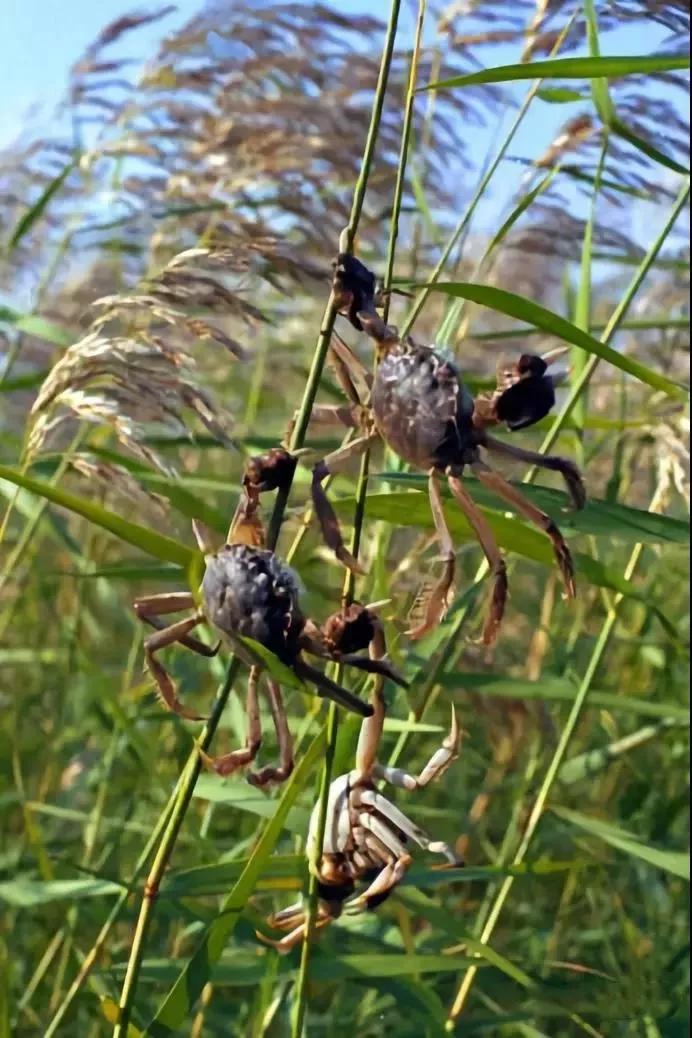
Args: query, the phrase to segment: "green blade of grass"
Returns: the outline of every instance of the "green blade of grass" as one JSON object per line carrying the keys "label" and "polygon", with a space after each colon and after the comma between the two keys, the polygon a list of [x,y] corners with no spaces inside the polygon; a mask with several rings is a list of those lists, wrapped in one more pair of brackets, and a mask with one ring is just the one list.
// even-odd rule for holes
{"label": "green blade of grass", "polygon": [[[540,681],[535,682],[511,676],[497,676],[492,674],[463,672],[463,675],[451,674],[442,675],[439,680],[442,687],[452,692],[457,691],[460,699],[467,689],[484,696],[515,699],[542,700],[553,702],[573,702],[578,688],[567,679],[554,674],[542,674]],[[673,703],[652,701],[640,695],[622,694],[593,689],[589,697],[589,706],[618,713],[631,713],[641,716],[661,719],[673,718],[682,723],[689,722],[690,712],[688,708]]]}
{"label": "green blade of grass", "polygon": [[113,534],[121,540],[138,548],[155,558],[187,568],[199,554],[177,541],[138,524],[125,520],[116,514],[89,500],[63,490],[58,486],[45,483],[27,476],[7,466],[0,465],[0,477],[82,517],[99,527]]}
{"label": "green blade of grass", "polygon": [[[533,504],[557,518],[563,533],[606,536],[625,543],[641,542],[651,544],[662,543],[687,545],[690,537],[690,525],[687,521],[601,499],[590,499],[582,510],[576,511],[570,510],[570,501],[564,493],[546,487],[522,485],[522,492]],[[514,511],[509,504],[500,504],[495,496],[474,478],[465,479],[475,500],[484,508],[506,511]],[[423,493],[427,485],[426,477],[417,473],[382,472],[378,477],[389,482],[415,487]],[[423,510],[418,508],[418,502],[412,502],[417,516],[422,516]],[[396,496],[392,507],[398,507]],[[451,495],[447,492],[446,499],[451,501]]]}
{"label": "green blade of grass", "polygon": [[656,163],[676,173],[683,175],[689,175],[689,169],[661,151],[650,142],[644,139],[628,127],[619,117],[615,116],[612,121],[611,128],[613,132]]}
{"label": "green blade of grass", "polygon": [[676,399],[684,400],[688,394],[686,389],[640,362],[620,353],[598,340],[559,315],[525,297],[491,286],[460,282],[437,282],[419,287],[458,298],[463,298],[534,326],[582,349],[658,390]]}
{"label": "green blade of grass", "polygon": [[662,850],[645,843],[630,833],[614,825],[561,806],[551,805],[550,810],[560,818],[590,835],[602,840],[619,851],[640,859],[657,868],[689,881],[690,877],[690,862],[688,853]]}
{"label": "green blade of grass", "polygon": [[540,79],[580,79],[613,78],[638,74],[653,74],[690,68],[689,55],[659,54],[649,55],[557,58],[536,62],[507,65],[449,78],[418,88],[422,91],[466,86]]}
{"label": "green blade of grass", "polygon": [[8,323],[20,331],[57,346],[70,347],[79,337],[79,333],[68,329],[60,325],[35,315],[22,313],[4,305],[0,305],[0,323]]}
{"label": "green blade of grass", "polygon": [[159,1038],[171,1034],[185,1021],[207,982],[211,979],[212,968],[220,959],[245,905],[254,888],[260,873],[272,852],[290,810],[299,794],[305,787],[308,778],[324,750],[324,732],[320,732],[311,743],[285,787],[275,812],[261,836],[245,869],[221,905],[218,917],[210,927],[190,959],[185,964],[144,1033]]}
{"label": "green blade of grass", "polygon": [[76,168],[76,159],[67,163],[58,175],[46,186],[37,199],[20,218],[10,237],[6,248],[8,253],[12,252],[23,238],[40,219],[53,197],[57,194],[69,175]]}
{"label": "green blade of grass", "polygon": [[625,754],[646,744],[672,728],[679,727],[689,727],[689,711],[685,719],[671,716],[665,717],[656,725],[648,725],[605,746],[584,752],[568,759],[561,767],[557,780],[561,785],[568,785],[591,779]]}

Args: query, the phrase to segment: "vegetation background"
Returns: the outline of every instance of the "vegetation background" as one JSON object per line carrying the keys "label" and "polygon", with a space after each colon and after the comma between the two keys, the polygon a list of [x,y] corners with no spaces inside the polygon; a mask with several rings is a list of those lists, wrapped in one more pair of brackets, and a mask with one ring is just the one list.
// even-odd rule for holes
{"label": "vegetation background", "polygon": [[[103,1035],[379,1035],[682,1036],[688,1027],[688,414],[684,391],[689,350],[688,74],[689,4],[683,0],[509,2],[391,5],[390,31],[399,17],[374,154],[363,161],[387,30],[388,7],[242,2],[128,14],[106,25],[73,68],[57,113],[23,132],[0,156],[0,385],[2,532],[0,587],[2,906],[0,1036]],[[499,358],[570,342],[570,373],[558,413],[520,437],[528,447],[555,442],[584,468],[591,502],[581,514],[559,516],[577,559],[579,599],[563,603],[544,539],[479,496],[510,560],[512,594],[501,640],[490,659],[477,644],[484,590],[480,551],[453,507],[448,512],[459,546],[458,597],[439,631],[414,647],[402,635],[416,591],[436,569],[427,499],[395,458],[373,454],[360,547],[369,574],[355,588],[361,601],[384,599],[391,655],[412,681],[410,693],[392,692],[383,755],[416,770],[439,742],[454,702],[466,734],[461,758],[442,780],[405,804],[419,823],[467,854],[464,873],[436,872],[422,853],[404,884],[377,913],[336,923],[308,949],[281,959],[254,937],[264,917],[308,888],[303,846],[308,814],[319,795],[326,744],[335,774],[349,767],[358,730],[353,717],[326,726],[326,707],[313,697],[286,690],[300,764],[290,783],[269,795],[199,771],[195,727],[160,710],[142,666],[142,631],[130,607],[135,595],[184,586],[195,575],[190,518],[201,517],[222,536],[236,501],[244,457],[277,443],[305,394],[339,233],[348,222],[359,172],[369,178],[357,234],[359,255],[384,276],[389,248],[397,285],[438,283],[447,289],[393,297],[392,319],[401,326],[415,304],[417,337],[451,347],[474,390],[490,384]],[[337,607],[344,576],[305,519],[310,468],[299,466],[278,545],[301,575],[307,613],[321,619]],[[203,737],[219,750],[243,740],[242,682],[230,693],[226,654],[207,662],[173,648],[166,656],[187,702],[213,714]],[[356,466],[333,486],[344,524],[352,522],[359,479]],[[475,72],[476,82],[411,95],[412,64],[418,86]],[[306,444],[319,453],[340,442],[333,432],[311,427]],[[319,401],[341,400],[328,365],[319,384]],[[537,64],[574,55],[586,58],[577,71]],[[560,515],[561,491],[528,491]],[[145,875],[162,880],[157,900],[141,902]],[[648,56],[606,69],[597,54]],[[339,326],[368,364],[369,345]],[[413,130],[402,148],[402,127],[410,110]]]}

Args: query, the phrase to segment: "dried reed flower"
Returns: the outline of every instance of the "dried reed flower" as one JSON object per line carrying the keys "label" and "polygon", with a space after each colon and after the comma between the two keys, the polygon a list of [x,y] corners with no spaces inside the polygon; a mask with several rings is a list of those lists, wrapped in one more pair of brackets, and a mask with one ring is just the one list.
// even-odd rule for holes
{"label": "dried reed flower", "polygon": [[159,521],[167,518],[169,511],[169,503],[167,498],[143,488],[134,475],[121,465],[106,461],[89,454],[80,453],[73,456],[70,461],[71,467],[77,472],[91,481],[97,481],[106,489],[107,493],[126,500],[135,505],[138,515],[148,515]]}
{"label": "dried reed flower", "polygon": [[232,446],[230,418],[196,382],[194,361],[190,357],[158,338],[143,334],[138,338],[107,338],[94,331],[69,348],[54,367],[45,381],[31,410],[32,423],[28,445],[29,456],[42,449],[72,417],[112,427],[120,441],[136,455],[164,472],[172,473],[171,467],[145,442],[149,435],[168,432],[177,435],[189,435],[184,415],[187,408],[192,410],[213,436],[226,445]]}

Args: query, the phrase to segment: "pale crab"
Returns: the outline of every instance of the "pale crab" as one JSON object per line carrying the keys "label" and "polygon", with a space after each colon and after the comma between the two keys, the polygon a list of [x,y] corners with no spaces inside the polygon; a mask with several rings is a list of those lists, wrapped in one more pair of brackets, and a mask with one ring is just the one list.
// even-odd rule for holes
{"label": "pale crab", "polygon": [[[453,709],[450,732],[418,776],[378,763],[377,758],[385,712],[381,689],[377,688],[373,696],[373,715],[362,722],[354,769],[336,778],[329,787],[324,833],[319,864],[314,862],[319,835],[320,805],[316,804],[310,819],[306,850],[311,869],[317,880],[318,905],[314,928],[321,929],[340,916],[344,910],[349,914],[377,908],[403,879],[412,860],[411,849],[415,845],[447,859],[447,867],[462,867],[463,863],[446,843],[432,839],[376,788],[377,782],[382,781],[411,792],[421,789],[440,777],[459,755],[460,732]],[[257,932],[258,938],[283,953],[289,952],[305,935],[308,920],[301,901],[270,916],[266,922],[270,928],[290,931],[278,940]],[[349,902],[358,884],[365,884],[365,888]]]}
{"label": "pale crab", "polygon": [[313,469],[312,498],[325,542],[348,569],[359,572],[359,565],[344,546],[336,516],[322,485],[327,477],[379,439],[413,467],[427,471],[432,515],[444,565],[442,575],[425,602],[425,616],[408,634],[415,639],[427,634],[440,620],[448,607],[455,569],[454,545],[445,518],[439,480],[442,475],[475,534],[488,561],[493,582],[490,607],[483,631],[483,641],[489,645],[495,640],[504,611],[507,594],[506,564],[487,520],[460,479],[466,467],[489,489],[549,536],[569,599],[576,594],[573,564],[567,544],[553,519],[528,500],[522,492],[484,462],[481,451],[561,473],[575,509],[584,506],[586,497],[582,476],[574,463],[563,457],[544,455],[509,444],[490,435],[488,428],[502,423],[511,431],[530,426],[548,413],[555,402],[553,379],[548,372],[548,366],[561,350],[540,357],[524,354],[516,364],[499,366],[496,392],[474,398],[464,383],[456,363],[445,352],[399,336],[396,328],[385,324],[376,309],[375,277],[353,256],[341,253],[335,265],[333,288],[338,308],[358,330],[362,329],[376,342],[377,362],[374,375],[370,375],[340,336],[333,336],[331,355],[337,376],[349,399],[348,406],[317,406],[312,413],[316,421],[335,421],[364,433],[319,462]]}
{"label": "pale crab", "polygon": [[[174,682],[157,657],[162,649],[175,643],[209,657],[219,651],[190,636],[194,627],[208,622],[230,642],[235,653],[250,666],[246,705],[248,728],[245,746],[215,759],[202,754],[206,764],[222,776],[252,764],[262,743],[258,693],[263,670],[245,637],[265,648],[302,680],[312,683],[320,694],[365,718],[371,715],[372,707],[310,664],[304,659],[304,652],[388,678],[404,687],[406,683],[383,658],[386,652],[382,624],[373,608],[356,604],[329,617],[321,627],[303,615],[299,605],[299,584],[296,574],[271,551],[260,546],[262,526],[256,509],[260,492],[279,487],[292,476],[295,462],[285,451],[278,449],[248,462],[243,493],[225,544],[216,551],[211,545],[208,532],[200,523],[192,523],[198,543],[205,556],[205,571],[200,589],[202,606],[196,607],[194,595],[183,591],[138,598],[133,607],[140,618],[158,630],[144,642],[145,659],[163,704],[180,716],[194,720],[203,719],[180,703]],[[293,768],[292,742],[278,679],[264,669],[268,699],[280,751],[280,764],[249,773],[248,781],[259,786],[287,779]],[[189,609],[192,615],[164,627],[159,616]],[[357,654],[371,646],[371,657]]]}

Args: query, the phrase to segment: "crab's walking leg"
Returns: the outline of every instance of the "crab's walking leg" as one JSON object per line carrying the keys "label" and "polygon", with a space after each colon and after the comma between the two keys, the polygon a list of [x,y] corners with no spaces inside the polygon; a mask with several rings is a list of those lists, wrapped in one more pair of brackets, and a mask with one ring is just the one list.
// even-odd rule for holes
{"label": "crab's walking leg", "polygon": [[450,732],[417,777],[411,775],[401,769],[385,766],[376,762],[373,767],[373,776],[411,792],[424,787],[441,776],[458,756],[461,739],[461,734],[453,707]]}
{"label": "crab's walking leg", "polygon": [[277,736],[280,758],[280,766],[267,766],[256,772],[251,772],[248,776],[248,782],[255,786],[263,786],[271,782],[282,782],[289,777],[294,768],[292,738],[288,724],[284,705],[279,684],[274,680],[268,677],[267,681],[269,702],[273,721]]}
{"label": "crab's walking leg", "polygon": [[[356,429],[358,425],[358,419],[353,405],[343,405],[315,404],[310,415],[310,425],[342,426],[348,429]],[[299,412],[296,410],[286,427],[283,436],[283,443],[290,443]]]}
{"label": "crab's walking leg", "polygon": [[486,645],[490,645],[495,641],[504,612],[508,588],[505,562],[500,552],[489,524],[459,479],[448,473],[448,483],[451,491],[469,522],[476,535],[486,557],[494,580],[489,611],[483,630],[483,640]]}
{"label": "crab's walking leg", "polygon": [[443,619],[449,604],[449,595],[454,581],[455,565],[454,544],[445,518],[436,469],[430,469],[428,484],[431,509],[444,567],[440,578],[428,597],[424,619],[417,627],[406,632],[413,641],[419,639],[436,627],[439,622]]}
{"label": "crab's walking leg", "polygon": [[[281,954],[285,954],[302,941],[306,931],[307,923],[302,907],[298,904],[280,912],[268,920],[270,926],[274,925],[281,929],[300,919],[299,924],[282,938],[278,940],[272,939],[256,930],[256,935],[260,941],[274,948]],[[340,913],[340,906],[336,906],[336,910],[328,903],[320,901],[318,905],[318,911],[315,923],[315,930],[321,929],[333,921]]]}
{"label": "crab's walking leg", "polygon": [[[172,592],[137,598],[133,604],[134,611],[139,619],[158,630],[165,630],[165,625],[157,621],[157,617],[179,611],[196,608],[194,598],[189,592]],[[179,643],[203,656],[212,657],[218,653],[220,643],[213,647],[206,644],[195,638],[184,636],[178,639]]]}
{"label": "crab's walking leg", "polygon": [[481,444],[489,451],[519,461],[525,462],[548,470],[560,472],[564,480],[573,503],[575,509],[582,509],[586,502],[586,492],[582,476],[577,467],[569,460],[558,456],[544,455],[512,445],[486,434]]}
{"label": "crab's walking leg", "polygon": [[347,903],[346,910],[349,914],[354,914],[365,908],[373,908],[382,903],[393,889],[402,881],[411,862],[411,858],[404,849],[401,855],[388,863],[377,875],[368,888],[357,897]]}
{"label": "crab's walking leg", "polygon": [[552,519],[545,513],[529,502],[520,491],[507,482],[504,478],[481,463],[476,463],[471,466],[480,481],[500,497],[512,505],[518,512],[545,532],[552,542],[557,562],[562,574],[568,598],[575,598],[576,590],[572,557],[560,531]]}
{"label": "crab's walking leg", "polygon": [[313,470],[312,483],[312,495],[313,503],[325,543],[331,549],[342,564],[352,572],[362,574],[364,571],[358,562],[344,545],[337,516],[322,485],[323,481],[351,459],[365,452],[368,447],[377,440],[379,434],[373,433],[354,440],[344,447],[339,449],[317,463]]}
{"label": "crab's walking leg", "polygon": [[165,669],[158,661],[155,654],[163,648],[181,640],[195,627],[205,620],[204,614],[199,613],[193,616],[177,622],[161,630],[147,638],[144,643],[145,658],[149,670],[156,683],[159,694],[162,700],[169,709],[184,718],[191,720],[203,720],[204,716],[193,712],[184,707],[177,697],[176,688],[174,683]]}
{"label": "crab's walking leg", "polygon": [[385,714],[385,705],[379,681],[372,696],[373,715],[362,722],[357,745],[355,767],[356,775],[354,781],[367,781],[371,778],[383,729]]}
{"label": "crab's walking leg", "polygon": [[222,776],[228,776],[238,769],[252,763],[255,759],[260,747],[262,735],[258,696],[258,686],[260,678],[260,667],[252,667],[249,674],[246,703],[247,726],[246,746],[221,756],[211,757],[199,749],[200,754],[206,765]]}

